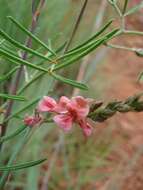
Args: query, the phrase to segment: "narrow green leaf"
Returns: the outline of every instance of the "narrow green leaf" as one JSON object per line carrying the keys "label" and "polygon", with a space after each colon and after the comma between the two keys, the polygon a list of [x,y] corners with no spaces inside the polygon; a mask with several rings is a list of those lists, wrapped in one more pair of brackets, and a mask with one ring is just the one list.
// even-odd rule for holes
{"label": "narrow green leaf", "polygon": [[64,56],[59,58],[61,59],[73,56],[74,55],[78,54],[85,50],[86,50],[92,46],[93,45],[99,42],[106,37],[106,38],[110,38],[110,34],[112,34],[112,32],[110,32],[108,33],[99,39],[95,40],[94,39],[86,44],[85,44],[79,48],[74,50],[74,51],[71,52],[64,55],[62,55]]}
{"label": "narrow green leaf", "polygon": [[11,49],[9,49],[5,47],[1,47],[1,49],[17,57],[19,57],[18,53],[10,50]]}
{"label": "narrow green leaf", "polygon": [[6,166],[0,166],[0,171],[14,171],[24,169],[38,165],[42,163],[48,159],[40,159],[36,161],[32,161],[20,164],[9,166],[10,165]]}
{"label": "narrow green leaf", "polygon": [[28,46],[23,45],[12,38],[6,33],[1,29],[0,30],[0,35],[8,41],[15,46],[28,52],[34,55],[44,59],[47,60],[52,63],[53,61],[47,57],[36,51],[32,49],[27,47]]}
{"label": "narrow green leaf", "polygon": [[53,51],[43,42],[37,37],[32,33],[29,31],[21,24],[17,21],[11,16],[8,16],[9,19],[19,28],[25,33],[38,43],[50,52],[54,55],[56,55],[54,51]]}
{"label": "narrow green leaf", "polygon": [[141,3],[135,6],[128,11],[126,12],[124,16],[127,16],[133,14],[143,8],[143,2],[141,2]]}
{"label": "narrow green leaf", "polygon": [[0,83],[10,78],[13,73],[20,67],[18,66],[16,67],[15,67],[9,71],[9,72],[2,76],[0,76]]}
{"label": "narrow green leaf", "polygon": [[17,129],[16,131],[9,135],[1,137],[0,139],[0,143],[4,143],[2,142],[7,141],[14,138],[16,136],[20,134],[22,133],[20,132],[22,132],[28,127],[24,125],[23,126]]}
{"label": "narrow green leaf", "polygon": [[67,84],[68,84],[74,87],[84,90],[88,90],[88,88],[85,84],[72,80],[61,76],[54,73],[51,73],[51,74],[55,79]]}
{"label": "narrow green leaf", "polygon": [[31,107],[32,106],[36,104],[40,99],[41,98],[36,98],[36,99],[32,101],[27,105],[24,107],[20,109],[16,112],[12,113],[6,120],[5,118],[5,122],[8,121],[14,117],[15,117],[19,114],[25,111]]}
{"label": "narrow green leaf", "polygon": [[122,13],[124,14],[126,11],[129,0],[123,0],[125,1],[124,4],[123,10]]}
{"label": "narrow green leaf", "polygon": [[84,45],[79,48],[75,49],[75,50],[65,54],[58,58],[57,61],[67,58],[72,57],[70,56],[74,56],[80,53],[85,50],[86,50],[94,44],[100,41],[102,39],[98,39],[98,40],[95,41],[95,40],[88,43]]}
{"label": "narrow green leaf", "polygon": [[120,30],[116,29],[111,32],[107,34],[99,40],[97,40],[94,44],[90,44],[90,47],[89,47],[85,50],[69,59],[64,62],[64,60],[62,63],[56,64],[54,69],[52,70],[54,71],[58,70],[71,64],[76,62],[78,60],[90,53],[90,52],[94,50],[102,44],[103,44],[114,37],[114,35]]}
{"label": "narrow green leaf", "polygon": [[26,99],[22,96],[18,96],[14,95],[4,94],[0,93],[0,97],[2,98],[14,100],[21,101],[25,101]]}
{"label": "narrow green leaf", "polygon": [[[37,81],[35,80],[37,80],[41,77],[47,73],[42,73],[44,72],[40,73],[38,72],[34,74],[36,75],[32,76],[34,77],[30,79],[28,83],[27,83],[22,87],[18,90],[18,95],[19,95],[28,87],[33,83]],[[65,45],[65,43],[57,49],[56,52],[57,53],[63,49]],[[43,60],[39,62],[38,61],[37,65],[41,65],[43,62]]]}
{"label": "narrow green leaf", "polygon": [[91,46],[91,47],[84,51],[78,54],[75,54],[77,55],[70,58],[65,61],[64,61],[61,63],[57,64],[53,70],[54,71],[58,70],[69,65],[73,63],[77,63],[75,62],[81,59],[81,58],[85,56],[98,47],[106,41],[103,39],[101,40],[100,40],[95,44]]}
{"label": "narrow green leaf", "polygon": [[[81,48],[75,48],[75,50],[69,52],[63,55],[57,59],[57,62],[62,59],[68,58],[75,55],[80,53],[85,50],[86,50],[96,43],[99,42],[104,38],[105,38],[106,35],[106,39],[108,36],[108,34],[109,36],[111,32],[110,32],[108,33],[107,34],[103,36],[98,39],[97,40],[93,39],[90,41],[87,42],[89,43],[84,43],[84,44],[79,47]],[[110,39],[110,36],[109,37]]]}
{"label": "narrow green leaf", "polygon": [[[59,46],[55,52],[58,53],[62,51],[65,47],[66,43],[62,44],[60,47]],[[37,65],[42,65],[40,64],[44,63],[44,60],[39,60],[41,61],[37,62]],[[44,56],[49,56],[51,58],[54,56],[52,55],[47,55],[47,54]]]}
{"label": "narrow green leaf", "polygon": [[110,26],[113,21],[114,20],[111,20],[106,24],[96,33],[94,34],[96,35],[94,35],[86,41],[80,45],[79,45],[76,47],[68,51],[67,52],[67,53],[72,52],[82,47],[92,41],[101,34]]}
{"label": "narrow green leaf", "polygon": [[31,63],[16,56],[12,55],[4,50],[0,49],[0,55],[3,55],[7,60],[9,58],[14,64],[16,61],[16,64],[19,63],[23,65],[29,66],[30,67],[34,69],[46,72],[50,72],[48,70],[42,67],[35,65]]}

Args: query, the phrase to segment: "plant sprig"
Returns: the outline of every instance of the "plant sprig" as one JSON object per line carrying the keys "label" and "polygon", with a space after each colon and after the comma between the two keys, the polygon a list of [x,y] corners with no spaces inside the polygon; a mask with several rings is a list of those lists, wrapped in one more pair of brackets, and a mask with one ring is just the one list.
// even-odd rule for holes
{"label": "plant sprig", "polygon": [[143,97],[143,93],[140,93],[135,95],[131,97],[130,97],[123,101],[114,101],[109,103],[105,106],[102,104],[97,108],[94,110],[93,108],[91,112],[90,112],[88,117],[92,119],[93,121],[98,122],[103,122],[108,119],[114,115],[118,112],[122,113],[131,112],[142,112],[143,110],[143,100],[140,99]]}
{"label": "plant sprig", "polygon": [[0,171],[15,171],[19,170],[24,169],[38,165],[42,163],[48,159],[39,159],[39,160],[27,162],[25,163],[13,165],[4,166],[0,166]]}

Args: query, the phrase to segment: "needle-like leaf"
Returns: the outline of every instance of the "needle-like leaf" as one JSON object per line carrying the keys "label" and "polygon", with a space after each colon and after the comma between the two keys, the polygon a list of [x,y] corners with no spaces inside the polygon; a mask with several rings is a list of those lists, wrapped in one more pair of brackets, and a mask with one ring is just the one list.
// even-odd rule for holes
{"label": "needle-like leaf", "polygon": [[143,8],[143,2],[140,3],[132,8],[128,11],[126,12],[124,16],[127,16],[133,14]]}
{"label": "needle-like leaf", "polygon": [[122,13],[124,14],[126,11],[129,0],[125,0],[123,9]]}
{"label": "needle-like leaf", "polygon": [[0,83],[10,78],[13,73],[20,67],[18,66],[15,67],[9,71],[9,72],[2,76],[0,76]]}
{"label": "needle-like leaf", "polygon": [[14,95],[4,94],[0,93],[0,98],[11,99],[12,100],[23,101],[27,100],[22,96],[18,96]]}
{"label": "needle-like leaf", "polygon": [[9,135],[1,137],[0,139],[0,143],[5,142],[3,141],[7,141],[13,138],[18,135],[22,132],[28,127],[24,125],[23,126],[17,129],[16,131]]}
{"label": "needle-like leaf", "polygon": [[68,84],[74,87],[84,90],[88,90],[88,88],[85,84],[72,80],[56,74],[55,73],[51,73],[51,74],[55,79],[67,84]]}
{"label": "needle-like leaf", "polygon": [[94,42],[95,43],[90,43],[87,49],[82,49],[81,47],[81,52],[78,52],[78,55],[77,53],[70,58],[66,60],[61,63],[57,64],[53,70],[54,71],[58,70],[71,64],[75,62],[88,54],[94,50],[102,44],[103,44],[115,36],[115,34],[120,30],[116,29],[111,32],[107,34],[100,39]]}
{"label": "needle-like leaf", "polygon": [[16,112],[12,113],[6,120],[5,118],[5,122],[10,120],[11,119],[15,117],[19,114],[27,110],[32,106],[36,104],[40,99],[42,97],[38,98],[37,98],[29,103],[29,104],[24,107],[20,109]]}
{"label": "needle-like leaf", "polygon": [[11,16],[6,17],[12,21],[12,23],[13,23],[19,28],[26,34],[29,36],[38,43],[50,52],[54,55],[56,55],[54,51],[53,51],[43,42],[37,37],[32,33],[29,31],[21,24]]}
{"label": "needle-like leaf", "polygon": [[111,24],[113,21],[114,20],[111,20],[106,24],[96,33],[94,34],[96,35],[94,35],[86,41],[83,43],[72,49],[67,52],[67,53],[72,52],[82,47],[92,41],[105,31]]}
{"label": "needle-like leaf", "polygon": [[85,50],[86,50],[94,44],[102,40],[100,39],[96,40],[95,42],[95,40],[88,43],[82,46],[81,47],[74,50],[63,55],[57,59],[58,61],[63,59],[71,57],[77,54],[77,55]]}
{"label": "needle-like leaf", "polygon": [[6,166],[0,166],[0,171],[14,171],[22,169],[24,169],[38,165],[42,163],[48,159],[40,159],[36,161],[32,161],[20,164],[9,166],[10,165]]}
{"label": "needle-like leaf", "polygon": [[4,50],[0,49],[0,55],[4,56],[6,59],[9,59],[13,62],[11,63],[19,64],[17,63],[22,64],[28,66],[34,69],[46,72],[48,72],[48,70],[44,68],[33,64],[29,62],[18,57],[11,54]]}
{"label": "needle-like leaf", "polygon": [[43,59],[47,60],[52,63],[53,61],[47,57],[36,51],[32,49],[27,47],[28,46],[23,45],[17,41],[12,38],[6,33],[1,29],[0,30],[0,35],[9,42],[15,46],[30,53]]}

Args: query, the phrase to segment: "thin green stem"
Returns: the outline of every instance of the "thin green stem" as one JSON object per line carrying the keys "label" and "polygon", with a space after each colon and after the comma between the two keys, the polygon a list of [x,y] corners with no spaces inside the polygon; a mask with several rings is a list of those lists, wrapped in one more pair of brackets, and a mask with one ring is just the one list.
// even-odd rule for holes
{"label": "thin green stem", "polygon": [[81,21],[86,7],[88,2],[88,0],[84,0],[84,2],[78,17],[76,21],[75,25],[71,34],[69,41],[68,41],[64,51],[64,53],[67,52],[74,38],[79,26]]}
{"label": "thin green stem", "polygon": [[[25,133],[23,138],[21,140],[20,138],[20,143],[16,145],[18,146],[15,147],[15,151],[14,149],[13,153],[10,158],[7,165],[11,165],[14,161],[19,153],[22,149],[22,148],[27,141],[28,138],[31,130],[31,128],[27,128],[27,131]],[[0,179],[0,190],[4,190],[4,187],[7,181],[7,179],[9,175],[10,172],[9,171],[5,171]]]}
{"label": "thin green stem", "polygon": [[123,34],[124,32],[124,34],[135,35],[139,35],[143,36],[143,32],[139,31],[129,30],[124,30]]}
{"label": "thin green stem", "polygon": [[122,17],[122,13],[119,8],[117,4],[115,3],[114,2],[113,6],[120,17]]}
{"label": "thin green stem", "polygon": [[125,24],[125,18],[122,14],[121,21],[121,29],[123,33],[126,27]]}
{"label": "thin green stem", "polygon": [[[125,19],[126,14],[125,16],[125,14],[127,7],[129,1],[127,0],[125,0],[123,9],[122,13],[121,11],[116,2],[117,1],[111,0],[113,1],[109,0],[108,1],[114,8],[120,19],[121,23],[119,32],[115,35],[118,36],[125,34],[126,36],[126,34],[131,35],[138,35],[143,36],[143,32],[142,31],[126,30]],[[121,49],[134,52],[138,51],[138,48],[132,48],[118,45],[110,44],[104,44],[108,47],[112,48]]]}
{"label": "thin green stem", "polygon": [[1,77],[0,78],[0,83],[10,78],[13,73],[15,73],[16,70],[19,69],[19,66],[17,66],[12,69],[7,73]]}
{"label": "thin green stem", "polygon": [[122,17],[122,13],[120,9],[115,1],[112,1],[108,0],[108,1],[111,5],[112,6],[113,6],[117,14],[121,17]]}
{"label": "thin green stem", "polygon": [[130,51],[136,52],[137,50],[137,48],[132,48],[124,46],[117,45],[108,43],[105,45],[110,48],[120,49]]}

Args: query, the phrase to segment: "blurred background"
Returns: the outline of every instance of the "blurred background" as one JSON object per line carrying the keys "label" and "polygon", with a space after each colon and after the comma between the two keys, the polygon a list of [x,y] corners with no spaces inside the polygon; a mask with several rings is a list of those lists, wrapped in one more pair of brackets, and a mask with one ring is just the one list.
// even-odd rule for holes
{"label": "blurred background", "polygon": [[[38,129],[34,133],[17,158],[17,162],[25,160],[35,160],[42,157],[47,157],[47,162],[41,166],[38,166],[12,173],[6,187],[6,190],[101,190],[143,190],[143,175],[142,171],[143,159],[143,113],[137,113],[119,114],[118,114],[105,122],[100,124],[96,123],[93,134],[90,138],[85,139],[79,128],[74,127],[71,133],[65,134],[53,124],[46,124]],[[21,95],[25,95],[30,99],[28,103],[33,103],[29,110],[30,114],[35,105],[34,102],[37,97],[47,94],[55,97],[63,95],[71,96],[72,95],[81,95],[106,102],[114,100],[122,100],[142,90],[142,83],[137,81],[138,75],[142,70],[143,58],[138,56],[133,52],[109,48],[102,46],[99,49],[87,56],[78,63],[73,65],[62,71],[63,75],[68,76],[68,78],[77,79],[86,83],[89,87],[89,91],[85,93],[63,84],[55,82],[53,79],[44,75],[29,86],[23,89],[25,81],[21,81],[19,90]],[[40,39],[55,48],[65,43],[69,36],[70,36],[83,3],[83,0],[47,0],[39,18],[36,34]],[[119,20],[114,10],[106,0],[89,0],[77,32],[71,45],[73,47],[87,39],[93,34],[111,18],[116,18],[112,25],[118,28]],[[31,21],[31,1],[25,0],[0,0],[0,27],[2,28],[12,36],[24,44],[26,36],[8,21],[6,17],[10,15],[14,17],[26,27],[29,28]],[[133,47],[143,48],[143,36],[129,36],[121,36],[113,40],[115,44]],[[141,10],[136,13],[126,18],[126,25],[128,29],[143,31],[143,12]],[[21,136],[20,136],[4,144],[4,152],[0,160],[5,160],[12,153],[13,147]],[[13,114],[18,113],[19,118],[23,118],[27,110],[19,111],[26,106],[25,103],[15,103],[13,110]],[[12,69],[13,65],[1,59],[0,74],[3,75]],[[14,131],[20,124],[21,120],[17,118],[12,118],[9,124],[8,132]],[[0,85],[0,90],[6,92],[11,81],[10,80]],[[134,6],[142,0],[130,0],[128,8]],[[30,80],[34,73],[29,71],[28,76],[24,76],[26,80]],[[118,0],[120,7],[123,5],[124,0]],[[37,48],[36,44],[32,44],[35,50]],[[30,58],[33,62],[35,58]]]}

